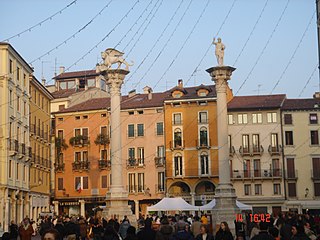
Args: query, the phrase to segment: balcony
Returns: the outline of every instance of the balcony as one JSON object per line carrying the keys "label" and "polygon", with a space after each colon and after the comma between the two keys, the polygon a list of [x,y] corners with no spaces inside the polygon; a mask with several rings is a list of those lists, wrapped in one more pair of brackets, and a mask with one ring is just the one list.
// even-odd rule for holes
{"label": "balcony", "polygon": [[263,154],[264,150],[264,148],[260,145],[261,146],[257,145],[253,145],[249,146],[240,146],[239,151],[239,152],[241,156],[250,156],[259,155],[261,156]]}
{"label": "balcony", "polygon": [[172,123],[173,126],[179,126],[183,124],[182,120],[174,120]]}
{"label": "balcony", "polygon": [[205,119],[200,119],[198,120],[198,124],[208,124],[209,123],[209,119],[207,118]]}
{"label": "balcony", "polygon": [[236,180],[255,179],[255,180],[262,179],[277,179],[282,177],[282,173],[281,169],[262,169],[260,170],[246,170],[248,171],[240,170],[234,170],[231,175],[231,179]]}
{"label": "balcony", "polygon": [[320,179],[320,169],[312,169],[311,172],[311,177],[313,181],[319,181]]}
{"label": "balcony", "polygon": [[235,149],[234,146],[230,146],[229,149],[229,156],[232,157],[233,157],[235,153]]}
{"label": "balcony", "polygon": [[165,165],[165,157],[156,157],[154,158],[155,160],[155,166],[158,167],[164,167]]}
{"label": "balcony", "polygon": [[269,145],[268,150],[268,151],[271,156],[276,155],[280,155],[282,150],[282,146],[280,145],[274,145],[276,146]]}
{"label": "balcony", "polygon": [[127,185],[127,190],[129,194],[132,194],[145,193],[146,186],[144,185]]}
{"label": "balcony", "polygon": [[59,163],[55,163],[55,171],[58,172],[64,172],[65,168],[65,163],[63,163],[57,162]]}
{"label": "balcony", "polygon": [[73,162],[72,165],[72,170],[75,171],[89,170],[89,163],[91,162],[87,161],[75,161],[77,162]]}
{"label": "balcony", "polygon": [[289,171],[287,170],[285,174],[286,174],[286,179],[289,180],[297,180],[298,176],[298,170],[293,171]]}
{"label": "balcony", "polygon": [[69,143],[74,147],[81,147],[89,145],[90,143],[89,137],[87,136],[78,135],[78,136],[70,138]]}
{"label": "balcony", "polygon": [[36,128],[35,124],[30,124],[30,134],[31,136],[36,134]]}
{"label": "balcony", "polygon": [[109,160],[100,159],[102,160],[98,160],[99,168],[101,170],[107,169],[111,169],[111,161]]}
{"label": "balcony", "polygon": [[240,146],[239,151],[240,155],[243,156],[250,156],[251,154],[249,146],[245,146],[244,148],[244,146]]}
{"label": "balcony", "polygon": [[171,151],[176,150],[183,150],[185,145],[185,141],[184,140],[182,141],[170,141],[169,144],[170,142],[170,147]]}
{"label": "balcony", "polygon": [[201,140],[196,140],[196,145],[198,150],[201,149],[209,149],[211,146],[211,140],[210,138],[208,142],[208,139],[203,139]]}
{"label": "balcony", "polygon": [[251,149],[252,149],[252,153],[250,154],[255,155],[260,155],[261,157],[262,153],[263,155],[264,149],[261,145],[253,145]]}

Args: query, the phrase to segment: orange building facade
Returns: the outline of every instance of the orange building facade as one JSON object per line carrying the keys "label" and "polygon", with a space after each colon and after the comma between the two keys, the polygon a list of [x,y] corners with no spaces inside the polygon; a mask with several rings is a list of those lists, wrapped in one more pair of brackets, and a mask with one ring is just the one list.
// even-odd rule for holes
{"label": "orange building facade", "polygon": [[[171,96],[164,101],[165,121],[166,134],[165,138],[166,154],[166,177],[167,195],[171,197],[181,196],[187,201],[192,204],[201,205],[212,200],[218,181],[218,158],[217,129],[216,94],[214,85],[207,86],[201,85],[197,87],[183,87],[183,82],[179,79],[178,86],[170,90]],[[228,88],[228,100],[232,99],[232,92]]]}

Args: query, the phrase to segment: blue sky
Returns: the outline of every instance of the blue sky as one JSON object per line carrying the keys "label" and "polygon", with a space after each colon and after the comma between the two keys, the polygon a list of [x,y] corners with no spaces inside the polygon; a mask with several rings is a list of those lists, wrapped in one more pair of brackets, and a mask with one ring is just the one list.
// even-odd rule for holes
{"label": "blue sky", "polygon": [[[123,87],[124,94],[134,88],[139,92],[147,85],[159,92],[176,85],[178,79],[183,79],[186,86],[213,83],[205,69],[217,65],[211,39],[218,34],[226,45],[224,65],[229,65],[237,68],[232,77],[230,85],[236,95],[248,95],[286,93],[290,98],[311,97],[314,92],[319,90],[318,52],[317,41],[316,10],[315,0],[138,0],[112,0],[77,0],[76,2],[51,19],[19,36],[10,39],[9,43],[29,62],[33,61],[36,77],[40,80],[42,73],[49,83],[54,74],[55,59],[58,73],[58,66],[65,66],[70,71],[93,69],[100,60],[100,52],[109,47],[114,47],[125,52],[127,60],[136,63],[130,69],[130,73],[126,78],[127,82]],[[1,0],[0,42],[33,26],[68,5],[73,1],[9,0]],[[104,6],[108,6],[93,21],[80,31]],[[35,60],[52,49],[50,53],[37,60]],[[71,35],[75,36],[64,43]]]}

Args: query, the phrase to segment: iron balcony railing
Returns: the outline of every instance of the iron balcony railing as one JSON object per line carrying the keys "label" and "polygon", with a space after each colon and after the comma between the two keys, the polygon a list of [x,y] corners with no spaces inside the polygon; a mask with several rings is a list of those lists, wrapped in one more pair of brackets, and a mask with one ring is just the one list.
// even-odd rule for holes
{"label": "iron balcony railing", "polygon": [[281,169],[260,169],[258,170],[233,170],[231,174],[232,175],[231,178],[234,179],[271,179],[280,178],[282,177],[282,173]]}
{"label": "iron balcony railing", "polygon": [[155,160],[155,166],[158,167],[164,167],[165,165],[165,157],[156,157],[154,158]]}
{"label": "iron balcony railing", "polygon": [[77,162],[73,162],[72,165],[72,169],[75,171],[85,170],[89,170],[89,168],[90,162],[88,161],[75,161]]}
{"label": "iron balcony railing", "polygon": [[196,140],[196,143],[197,149],[206,149],[210,148],[211,144],[211,139],[207,139],[208,138],[204,139],[200,139]]}
{"label": "iron balcony railing", "polygon": [[109,160],[102,159],[98,161],[100,171],[101,170],[106,169],[110,169],[111,167],[111,161]]}
{"label": "iron balcony railing", "polygon": [[55,163],[55,171],[58,172],[63,172],[65,169],[65,163],[63,163],[57,162],[59,163]]}

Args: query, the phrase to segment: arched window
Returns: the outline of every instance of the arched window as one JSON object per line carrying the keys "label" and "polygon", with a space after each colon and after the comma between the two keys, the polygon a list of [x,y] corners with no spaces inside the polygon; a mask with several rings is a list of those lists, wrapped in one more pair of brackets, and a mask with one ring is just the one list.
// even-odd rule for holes
{"label": "arched window", "polygon": [[174,135],[174,147],[177,148],[182,147],[182,133],[180,129],[178,127],[176,130],[175,128]]}
{"label": "arched window", "polygon": [[209,161],[208,154],[206,152],[202,152],[200,156],[200,163],[201,171],[201,175],[205,175],[209,174]]}
{"label": "arched window", "polygon": [[200,146],[208,146],[208,142],[207,129],[206,127],[201,127],[200,130]]}
{"label": "arched window", "polygon": [[182,176],[183,174],[183,166],[182,155],[179,153],[177,153],[174,157],[174,176]]}

